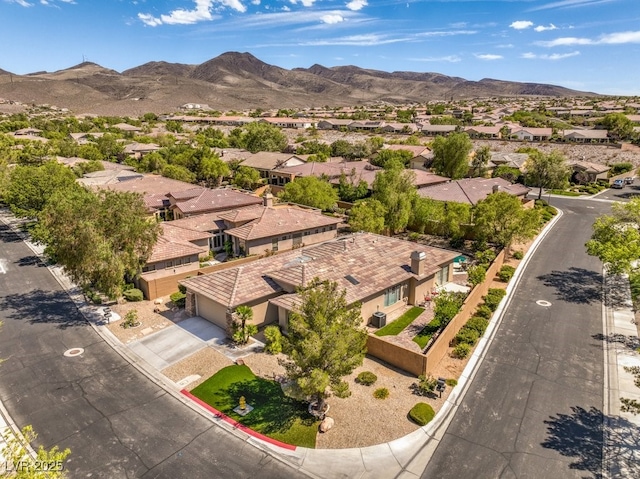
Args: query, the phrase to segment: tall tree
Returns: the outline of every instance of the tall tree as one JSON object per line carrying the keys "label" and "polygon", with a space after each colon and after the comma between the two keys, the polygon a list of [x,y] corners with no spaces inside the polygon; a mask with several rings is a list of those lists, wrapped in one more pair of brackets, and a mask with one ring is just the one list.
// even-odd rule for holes
{"label": "tall tree", "polygon": [[349,394],[348,384],[341,379],[350,373],[363,362],[366,350],[366,333],[361,326],[360,304],[348,305],[346,299],[346,290],[340,290],[335,282],[321,281],[316,278],[304,289],[298,292],[302,303],[290,314],[287,341],[288,358],[283,361],[288,377],[295,381],[304,394],[313,398],[320,403],[319,410],[323,410],[322,405],[329,389],[343,397]]}
{"label": "tall tree", "polygon": [[154,219],[150,218],[141,195],[132,193],[105,191],[94,193],[80,186],[56,191],[40,214],[39,220],[33,233],[35,240],[46,244],[45,253],[63,267],[73,281],[81,285],[90,285],[111,298],[118,297],[126,277],[129,281],[137,275],[151,254],[159,233],[159,226]]}
{"label": "tall tree", "polygon": [[515,242],[532,238],[537,233],[541,220],[539,211],[535,209],[525,209],[522,205],[519,198],[504,192],[491,193],[486,199],[479,202],[476,206],[474,213],[476,236],[481,239],[485,239],[507,249]]}
{"label": "tall tree", "polygon": [[469,155],[472,150],[473,146],[469,136],[465,133],[452,133],[447,137],[439,136],[435,138],[431,146],[433,154],[433,169],[439,174],[454,179],[459,179],[467,176],[469,168]]}
{"label": "tall tree", "polygon": [[357,201],[349,211],[349,225],[353,231],[365,231],[380,234],[385,230],[385,218],[386,210],[383,204],[377,199],[370,198],[370,199]]}
{"label": "tall tree", "polygon": [[358,178],[355,168],[353,168],[348,175],[342,172],[339,179],[339,183],[337,189],[340,200],[347,202],[353,202],[363,198],[369,193],[369,187],[366,181]]}
{"label": "tall tree", "polygon": [[417,194],[415,184],[415,173],[409,170],[405,170],[400,162],[394,161],[389,161],[385,169],[377,173],[372,186],[372,198],[378,200],[384,207],[386,212],[384,217],[385,221],[385,225],[390,234],[404,230],[407,226],[410,220],[413,206],[417,198]]}
{"label": "tall tree", "polygon": [[566,159],[560,151],[555,150],[547,154],[545,154],[537,150],[529,154],[529,158],[525,164],[527,180],[528,184],[535,186],[540,188],[538,198],[541,199],[542,195],[542,189],[555,188],[562,188],[566,183],[570,174],[570,170],[566,163]]}
{"label": "tall tree", "polygon": [[70,168],[55,161],[48,161],[40,166],[17,166],[11,171],[9,183],[4,193],[4,199],[15,215],[25,217],[36,217],[43,209],[51,197],[56,191],[69,188],[75,185],[76,176]]}
{"label": "tall tree", "polygon": [[246,190],[252,190],[259,187],[263,182],[263,180],[260,175],[260,172],[254,168],[246,166],[239,165],[233,175],[232,181],[231,181],[233,185]]}
{"label": "tall tree", "polygon": [[279,198],[284,201],[301,204],[325,210],[329,210],[335,205],[338,200],[338,194],[331,184],[323,179],[312,176],[298,178],[292,182],[286,184],[284,190],[279,194]]}
{"label": "tall tree", "polygon": [[474,177],[484,177],[488,163],[491,158],[491,151],[489,146],[485,145],[476,150],[473,156],[471,165],[472,167]]}
{"label": "tall tree", "polygon": [[612,208],[612,214],[598,217],[593,226],[593,233],[590,240],[586,244],[588,254],[597,257],[607,266],[607,270],[612,274],[629,273],[636,269],[636,263],[640,258],[640,198],[634,198],[626,203],[613,203]]}
{"label": "tall tree", "polygon": [[262,121],[256,121],[247,125],[239,132],[232,130],[230,137],[230,142],[232,146],[245,148],[251,152],[256,153],[262,151],[282,151],[287,145],[287,138],[278,127]]}
{"label": "tall tree", "polygon": [[372,157],[371,163],[376,166],[385,167],[388,162],[393,160],[398,161],[404,165],[405,167],[409,165],[410,161],[413,157],[413,155],[410,151],[406,150],[402,150],[380,149],[373,159]]}
{"label": "tall tree", "polygon": [[611,113],[606,115],[600,120],[599,124],[605,127],[613,138],[621,140],[631,139],[634,129],[634,124],[624,113]]}

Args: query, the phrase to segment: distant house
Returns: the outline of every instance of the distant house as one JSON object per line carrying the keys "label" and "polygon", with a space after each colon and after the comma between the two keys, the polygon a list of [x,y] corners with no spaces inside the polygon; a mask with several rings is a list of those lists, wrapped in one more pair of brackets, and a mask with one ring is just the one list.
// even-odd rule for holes
{"label": "distant house", "polygon": [[470,138],[477,139],[497,139],[501,138],[501,126],[470,126],[463,129],[468,134]]}
{"label": "distant house", "polygon": [[510,131],[510,136],[516,139],[526,141],[546,141],[550,139],[553,133],[552,128],[517,128]]}
{"label": "distant house", "polygon": [[335,119],[331,118],[329,119],[322,120],[318,122],[317,127],[318,129],[327,130],[339,130],[342,128],[348,128],[351,123],[354,121],[350,119]]}
{"label": "distant house", "polygon": [[383,126],[381,127],[381,131],[389,133],[410,134],[418,132],[420,130],[419,126],[415,123],[388,122]]}
{"label": "distant house", "polygon": [[491,152],[491,157],[487,165],[488,169],[494,169],[499,166],[505,166],[513,168],[522,169],[530,156],[526,153],[513,153],[495,152]]}
{"label": "distant house", "polygon": [[428,147],[419,145],[405,145],[396,144],[385,146],[385,149],[395,151],[402,150],[411,152],[413,156],[410,161],[409,168],[418,169],[426,171],[430,166],[433,160],[433,153]]}
{"label": "distant house", "polygon": [[608,173],[610,169],[609,166],[591,162],[583,161],[571,161],[569,164],[573,172],[572,177],[572,181],[579,183],[586,183],[595,182],[599,180],[608,180]]}
{"label": "distant house", "polygon": [[152,143],[141,143],[135,142],[133,143],[127,144],[124,148],[123,152],[127,155],[136,159],[140,159],[145,155],[159,150],[162,148],[156,144]]}
{"label": "distant house", "polygon": [[339,288],[346,290],[347,304],[361,303],[360,311],[364,324],[368,323],[375,312],[389,313],[408,304],[417,304],[437,286],[451,281],[453,270],[452,264],[457,253],[365,232],[347,237],[261,259],[239,266],[181,281],[187,290],[186,309],[191,314],[200,316],[225,329],[229,317],[237,306],[246,305],[252,307],[254,324],[261,326],[276,322],[286,333],[290,311],[299,303],[296,288],[308,286],[314,278],[337,282]]}
{"label": "distant house", "polygon": [[127,133],[138,133],[142,131],[142,128],[132,125],[125,123],[119,123],[111,126],[114,128]]}
{"label": "distant house", "polygon": [[275,126],[282,128],[298,129],[301,128],[305,129],[314,127],[317,125],[317,121],[312,119],[304,118],[296,118],[274,117],[266,117],[257,121],[268,123]]}
{"label": "distant house", "polygon": [[38,141],[42,143],[46,143],[50,140],[42,136],[42,130],[35,128],[23,128],[25,129],[20,129],[13,132],[12,135],[15,139],[35,141]]}
{"label": "distant house", "polygon": [[288,153],[270,152],[259,152],[254,154],[249,153],[242,162],[242,165],[251,167],[259,171],[262,178],[265,178],[269,184],[277,185],[281,186],[286,184],[285,178],[283,178],[278,175],[273,175],[271,171],[292,166],[302,165],[306,162],[299,156]]}
{"label": "distant house", "polygon": [[157,242],[152,251],[151,255],[144,266],[142,272],[146,272],[180,268],[180,271],[199,269],[199,259],[208,256],[209,252],[209,240],[211,234],[186,229],[175,226],[170,222],[164,222],[160,224],[161,232]]}
{"label": "distant house", "polygon": [[445,136],[455,132],[458,127],[455,125],[436,125],[424,124],[421,130],[424,135],[429,136],[436,136],[440,135]]}
{"label": "distant house", "polygon": [[531,189],[520,184],[513,184],[508,181],[501,178],[465,178],[467,179],[454,180],[447,183],[420,188],[418,190],[419,196],[432,199],[437,201],[462,203],[474,206],[480,201],[485,199],[491,194],[498,191],[502,191],[524,199]]}
{"label": "distant house", "polygon": [[562,137],[567,141],[582,143],[605,143],[609,142],[608,132],[607,130],[593,129],[575,130],[563,130]]}

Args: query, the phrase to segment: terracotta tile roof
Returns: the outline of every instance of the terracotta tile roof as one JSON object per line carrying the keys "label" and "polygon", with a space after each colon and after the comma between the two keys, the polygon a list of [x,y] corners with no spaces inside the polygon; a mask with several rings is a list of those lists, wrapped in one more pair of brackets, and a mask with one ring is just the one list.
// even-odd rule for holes
{"label": "terracotta tile roof", "polygon": [[440,201],[464,203],[472,205],[476,205],[480,201],[484,199],[493,192],[493,187],[497,185],[502,191],[518,196],[525,196],[531,189],[519,184],[513,184],[501,178],[468,178],[418,189],[418,193],[421,197],[425,197]]}
{"label": "terracotta tile roof", "polygon": [[142,194],[148,207],[153,208],[160,208],[167,203],[167,192],[172,192],[183,191],[194,188],[193,184],[188,183],[156,175],[149,174],[127,180],[107,185],[106,187],[115,191],[119,191],[136,192]]}
{"label": "terracotta tile roof", "polygon": [[203,232],[206,232],[225,229],[224,221],[220,218],[218,213],[206,213],[208,214],[197,215],[175,220],[170,222],[171,225],[186,229]]}
{"label": "terracotta tile roof", "polygon": [[495,152],[491,152],[490,166],[501,165],[518,168],[522,168],[524,164],[525,164],[529,157],[528,153],[513,153]]}
{"label": "terracotta tile roof", "polygon": [[317,211],[310,210],[297,207],[266,207],[262,206],[257,218],[244,225],[224,231],[226,234],[232,236],[247,240],[252,240],[262,238],[269,238],[278,235],[282,235],[315,228],[319,228],[338,224],[343,220],[323,215]]}
{"label": "terracotta tile roof", "polygon": [[211,238],[212,235],[207,232],[203,232],[192,229],[188,229],[175,224],[175,222],[164,222],[160,224],[162,232],[162,237],[174,242],[185,241],[189,242]]}
{"label": "terracotta tile roof", "polygon": [[591,162],[583,161],[574,161],[569,163],[570,166],[575,169],[593,173],[597,173],[597,174],[606,172],[611,169],[609,166]]}
{"label": "terracotta tile roof", "polygon": [[241,192],[228,188],[210,189],[202,188],[197,196],[188,198],[183,201],[176,201],[175,208],[187,216],[211,212],[227,210],[262,203],[262,199],[256,196]]}
{"label": "terracotta tile roof", "polygon": [[410,145],[392,144],[394,145],[389,145],[385,147],[385,149],[397,151],[399,150],[403,150],[411,152],[415,156],[431,156],[432,154],[431,150],[428,147],[419,145]]}
{"label": "terracotta tile roof", "polygon": [[289,153],[269,152],[261,152],[247,155],[242,164],[243,166],[247,166],[259,169],[272,170],[277,168],[292,159],[296,162],[300,163],[303,162],[294,155]]}
{"label": "terracotta tile roof", "polygon": [[[458,254],[453,252],[388,237],[365,233],[359,233],[348,237],[262,259],[241,266],[181,281],[189,290],[202,294],[230,308],[252,301],[267,299],[286,290],[277,281],[298,286],[309,283],[315,276],[325,280],[336,281],[340,288],[346,288],[348,302],[358,301],[383,291],[392,286],[416,276],[410,270],[410,256],[413,251],[425,252],[427,256],[423,277],[433,276],[444,264],[450,263]],[[360,283],[354,284],[346,279],[347,274],[353,277]]]}
{"label": "terracotta tile roof", "polygon": [[264,207],[261,205],[256,205],[243,208],[219,213],[219,217],[223,220],[226,220],[232,223],[255,220],[261,216]]}
{"label": "terracotta tile roof", "polygon": [[173,241],[164,237],[160,237],[154,248],[150,257],[147,261],[148,264],[166,260],[180,258],[197,254],[204,253],[208,250],[202,247],[197,246],[187,241]]}

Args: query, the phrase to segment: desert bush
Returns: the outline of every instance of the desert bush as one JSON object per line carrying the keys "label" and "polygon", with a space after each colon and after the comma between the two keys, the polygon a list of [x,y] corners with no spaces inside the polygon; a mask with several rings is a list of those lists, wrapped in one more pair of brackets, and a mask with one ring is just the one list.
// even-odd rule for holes
{"label": "desert bush", "polygon": [[143,292],[140,290],[136,288],[132,288],[123,292],[123,295],[126,300],[130,302],[136,302],[141,301],[144,299]]}
{"label": "desert bush", "polygon": [[364,371],[357,375],[356,382],[358,383],[367,386],[373,385],[377,380],[377,376],[373,373],[368,371]]}
{"label": "desert bush", "polygon": [[450,387],[455,387],[458,383],[459,382],[455,379],[451,378],[447,379],[446,379],[445,383]]}
{"label": "desert bush", "polygon": [[474,316],[469,319],[464,327],[465,328],[473,330],[477,332],[479,336],[483,335],[489,323],[488,319],[478,316]]}
{"label": "desert bush", "polygon": [[174,304],[176,306],[180,308],[184,308],[186,303],[186,295],[179,291],[170,295],[170,299]]}
{"label": "desert bush", "polygon": [[410,232],[408,235],[408,240],[414,242],[416,242],[421,238],[421,234],[416,232]]}
{"label": "desert bush", "polygon": [[375,390],[373,394],[374,398],[379,399],[386,399],[389,395],[389,390],[386,388],[379,388]]}
{"label": "desert bush", "polygon": [[512,255],[514,259],[519,260],[523,259],[524,253],[521,251],[514,251]]}
{"label": "desert bush", "polygon": [[275,325],[270,325],[265,328],[264,332],[265,340],[266,340],[265,347],[265,351],[270,354],[277,354],[282,352],[282,335],[279,327]]}
{"label": "desert bush", "polygon": [[461,343],[457,345],[456,345],[453,350],[451,354],[454,358],[464,359],[468,356],[471,350],[471,345],[470,345],[466,343]]}
{"label": "desert bush", "polygon": [[500,280],[504,282],[509,282],[510,280],[513,276],[515,272],[515,268],[513,266],[507,265],[503,265],[500,269],[497,275]]}
{"label": "desert bush", "polygon": [[478,264],[484,266],[486,269],[496,257],[496,253],[490,249],[485,249],[487,250],[476,252],[475,258]]}
{"label": "desert bush", "polygon": [[454,339],[455,343],[459,345],[460,344],[468,344],[472,346],[475,344],[479,337],[479,333],[475,330],[470,328],[463,327],[456,335]]}
{"label": "desert bush", "polygon": [[416,423],[421,426],[428,424],[435,416],[435,412],[432,406],[426,403],[418,403],[412,407],[409,413],[409,417]]}
{"label": "desert bush", "polygon": [[493,312],[487,305],[483,304],[476,309],[475,316],[481,317],[483,318],[490,319],[493,314]]}
{"label": "desert bush", "polygon": [[425,396],[433,393],[437,385],[437,379],[430,375],[421,375],[418,377],[418,381],[415,385],[415,389],[417,394]]}
{"label": "desert bush", "polygon": [[131,310],[126,313],[126,314],[121,325],[122,327],[126,329],[140,325],[139,324],[137,310]]}
{"label": "desert bush", "polygon": [[332,386],[331,389],[334,395],[339,398],[346,398],[350,396],[351,396],[352,392],[350,391],[348,383],[344,381],[341,381],[337,384]]}
{"label": "desert bush", "polygon": [[488,306],[492,311],[496,310],[500,302],[506,293],[506,291],[502,289],[498,288],[490,288],[486,296],[483,297],[486,306]]}
{"label": "desert bush", "polygon": [[434,301],[434,319],[438,320],[443,328],[451,321],[459,311],[463,303],[466,296],[464,293],[452,292],[444,292],[437,296]]}

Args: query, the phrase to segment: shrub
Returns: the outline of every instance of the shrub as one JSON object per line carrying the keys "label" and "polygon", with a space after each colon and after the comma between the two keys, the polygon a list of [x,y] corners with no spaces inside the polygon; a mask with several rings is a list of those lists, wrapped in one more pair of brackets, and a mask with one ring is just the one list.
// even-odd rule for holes
{"label": "shrub", "polygon": [[460,344],[467,344],[471,346],[475,344],[479,337],[479,333],[475,330],[470,328],[463,327],[456,335],[454,339],[455,343],[459,345]]}
{"label": "shrub", "polygon": [[344,381],[341,381],[337,384],[332,386],[331,388],[334,395],[339,398],[346,398],[350,396],[352,394],[349,388],[349,387],[348,383]]}
{"label": "shrub", "polygon": [[456,292],[444,292],[437,296],[434,301],[435,304],[434,309],[434,319],[439,321],[441,327],[445,327],[459,311],[465,299],[465,294]]}
{"label": "shrub", "polygon": [[417,394],[425,396],[433,393],[437,385],[437,379],[430,375],[424,376],[426,375],[421,375],[418,377],[418,381],[415,385],[415,387]]}
{"label": "shrub", "polygon": [[415,232],[410,232],[408,235],[408,240],[413,242],[417,242],[421,237],[421,236],[419,233]]}
{"label": "shrub", "polygon": [[186,290],[187,290],[186,286],[182,285],[183,284],[178,284],[178,289],[181,293],[186,295]]}
{"label": "shrub", "polygon": [[476,309],[475,316],[476,316],[488,319],[490,319],[493,313],[493,312],[487,305],[483,304],[479,306],[478,305],[477,311]]}
{"label": "shrub", "polygon": [[445,383],[446,381],[447,386],[451,387],[455,387],[457,384],[458,383],[456,379],[450,378],[448,379],[446,379]]}
{"label": "shrub", "polygon": [[486,296],[483,297],[485,303],[492,311],[496,310],[500,302],[506,293],[506,291],[502,289],[496,288],[490,288]]}
{"label": "shrub", "polygon": [[186,295],[179,291],[170,295],[170,300],[179,308],[184,308],[186,303]]}
{"label": "shrub", "polygon": [[473,286],[480,284],[485,280],[486,274],[486,268],[482,265],[475,265],[468,268],[468,279],[469,283]]}
{"label": "shrub", "polygon": [[270,325],[265,328],[264,333],[265,338],[266,342],[265,347],[265,351],[270,354],[274,355],[282,352],[282,335],[279,327],[274,325]]}
{"label": "shrub", "polygon": [[418,403],[412,407],[409,413],[409,417],[416,423],[421,426],[428,424],[435,416],[435,412],[432,406],[426,403]]}
{"label": "shrub", "polygon": [[486,330],[489,323],[488,319],[478,316],[474,316],[469,319],[464,327],[465,328],[476,331],[480,337]]}
{"label": "shrub", "polygon": [[389,390],[386,388],[379,388],[375,390],[373,394],[374,398],[379,399],[386,399],[389,395]]}
{"label": "shrub", "polygon": [[629,162],[620,162],[616,163],[610,164],[609,177],[617,176],[617,175],[631,171],[633,168],[633,164]]}
{"label": "shrub", "polygon": [[132,288],[125,291],[124,291],[123,295],[126,300],[130,302],[136,302],[141,301],[144,299],[143,292],[140,290],[136,288]]}
{"label": "shrub", "polygon": [[356,382],[358,383],[367,386],[373,385],[377,380],[377,376],[373,373],[368,371],[364,371],[357,375]]}
{"label": "shrub", "polygon": [[523,259],[524,253],[521,251],[514,251],[512,255],[514,259],[519,260]]}
{"label": "shrub", "polygon": [[509,282],[510,280],[513,276],[515,272],[515,268],[513,266],[507,265],[503,265],[497,275],[501,281],[505,282]]}
{"label": "shrub", "polygon": [[132,289],[136,287],[135,286],[133,283],[127,283],[123,286],[122,291],[124,292]]}
{"label": "shrub", "polygon": [[496,253],[491,249],[487,249],[476,253],[475,258],[479,265],[483,266],[488,267],[491,263],[496,257]]}
{"label": "shrub", "polygon": [[122,323],[121,324],[122,327],[126,329],[140,325],[139,324],[138,319],[137,310],[131,310],[126,313],[126,314]]}
{"label": "shrub", "polygon": [[457,345],[456,345],[451,354],[455,358],[463,359],[467,357],[469,354],[471,350],[471,345],[470,345],[466,343],[461,343]]}
{"label": "shrub", "polygon": [[449,240],[449,244],[452,248],[457,249],[461,249],[464,245],[464,238],[462,237],[454,237]]}

